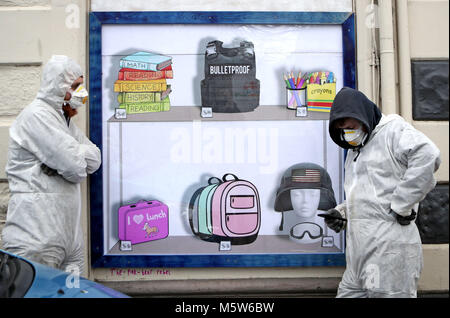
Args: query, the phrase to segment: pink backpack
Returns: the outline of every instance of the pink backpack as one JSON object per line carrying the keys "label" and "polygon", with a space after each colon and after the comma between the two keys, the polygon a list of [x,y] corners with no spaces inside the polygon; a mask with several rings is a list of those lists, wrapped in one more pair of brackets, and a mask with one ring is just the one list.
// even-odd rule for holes
{"label": "pink backpack", "polygon": [[[224,182],[217,186],[213,194],[211,206],[212,222],[212,233],[217,241],[229,241],[235,245],[248,244],[256,240],[261,223],[261,211],[259,195],[256,187],[250,182],[245,180],[241,180],[236,176],[232,174],[226,174],[222,177]],[[232,176],[235,180],[227,180],[227,176]]]}

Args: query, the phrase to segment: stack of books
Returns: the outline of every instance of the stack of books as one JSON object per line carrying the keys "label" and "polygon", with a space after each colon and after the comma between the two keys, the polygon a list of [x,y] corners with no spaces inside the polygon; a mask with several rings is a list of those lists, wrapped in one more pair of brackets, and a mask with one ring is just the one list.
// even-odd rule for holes
{"label": "stack of books", "polygon": [[114,92],[119,92],[118,96],[119,108],[125,109],[127,114],[168,111],[170,107],[169,95],[171,91],[171,86],[167,84],[166,79],[173,79],[172,62],[172,57],[148,52],[137,52],[120,59],[120,66],[121,68],[118,75],[118,79],[114,84]]}

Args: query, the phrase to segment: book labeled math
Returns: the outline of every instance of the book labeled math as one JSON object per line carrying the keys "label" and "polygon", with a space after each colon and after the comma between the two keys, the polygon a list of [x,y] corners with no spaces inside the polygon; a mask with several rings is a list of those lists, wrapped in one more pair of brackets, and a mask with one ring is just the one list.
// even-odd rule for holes
{"label": "book labeled math", "polygon": [[336,81],[333,72],[314,72],[309,74],[309,77],[307,81],[307,105],[308,111],[323,112],[330,112],[332,104],[336,95]]}
{"label": "book labeled math", "polygon": [[139,70],[158,71],[163,69],[171,65],[172,61],[171,57],[150,52],[137,52],[120,59],[120,67],[125,68],[129,68]]}
{"label": "book labeled math", "polygon": [[168,56],[151,52],[140,51],[121,58],[119,63],[121,68],[118,73],[118,78],[114,84],[114,92],[119,93],[117,97],[118,104],[118,108],[125,109],[127,114],[133,114],[170,111],[170,102],[169,95],[172,90],[171,85],[167,85],[167,79],[173,79],[172,58]]}

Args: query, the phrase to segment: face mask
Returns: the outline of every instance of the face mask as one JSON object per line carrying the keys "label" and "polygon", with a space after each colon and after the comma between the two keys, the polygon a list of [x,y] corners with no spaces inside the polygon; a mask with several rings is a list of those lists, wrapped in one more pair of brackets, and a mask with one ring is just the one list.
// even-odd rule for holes
{"label": "face mask", "polygon": [[70,89],[71,98],[69,102],[70,106],[74,109],[76,109],[82,106],[86,103],[88,97],[88,93],[84,86],[80,85],[79,85],[77,89],[75,90]]}
{"label": "face mask", "polygon": [[363,131],[361,127],[357,129],[343,129],[343,137],[346,142],[353,146],[357,146],[361,145],[365,138],[367,134]]}

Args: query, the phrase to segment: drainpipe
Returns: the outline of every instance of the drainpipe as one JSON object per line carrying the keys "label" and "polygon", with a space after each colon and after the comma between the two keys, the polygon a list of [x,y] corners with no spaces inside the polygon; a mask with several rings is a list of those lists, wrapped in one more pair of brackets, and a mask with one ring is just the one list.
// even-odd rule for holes
{"label": "drainpipe", "polygon": [[379,32],[380,38],[380,53],[381,75],[381,107],[384,114],[393,114],[398,113],[396,97],[396,83],[395,60],[393,23],[392,2],[391,0],[379,0],[379,12],[380,28]]}
{"label": "drainpipe", "polygon": [[356,14],[356,20],[357,30],[356,35],[357,49],[357,65],[358,83],[357,87],[359,91],[363,92],[368,98],[378,105],[376,89],[374,87],[374,78],[377,67],[374,57],[375,43],[374,44],[375,37],[373,36],[378,25],[376,7],[373,3],[373,0],[353,0],[353,7]]}
{"label": "drainpipe", "polygon": [[407,0],[397,0],[398,42],[398,53],[399,73],[400,95],[400,113],[405,120],[412,123],[412,88],[411,65],[409,34],[408,13]]}

